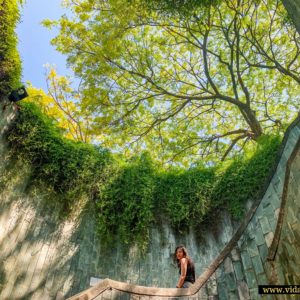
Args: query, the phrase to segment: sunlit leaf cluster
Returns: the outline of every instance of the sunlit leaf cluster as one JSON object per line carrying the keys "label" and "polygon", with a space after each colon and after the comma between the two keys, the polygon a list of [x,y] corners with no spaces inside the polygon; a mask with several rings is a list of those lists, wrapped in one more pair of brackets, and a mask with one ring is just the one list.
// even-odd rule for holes
{"label": "sunlit leaf cluster", "polygon": [[85,113],[84,109],[81,106],[81,95],[79,91],[72,88],[72,84],[69,78],[62,76],[58,76],[54,68],[50,68],[48,71],[46,81],[48,88],[47,94],[41,89],[37,89],[29,85],[27,88],[29,96],[25,101],[34,103],[40,106],[45,114],[56,120],[57,126],[61,128],[67,138],[88,143],[100,137],[91,135],[90,124],[93,121],[90,115]]}

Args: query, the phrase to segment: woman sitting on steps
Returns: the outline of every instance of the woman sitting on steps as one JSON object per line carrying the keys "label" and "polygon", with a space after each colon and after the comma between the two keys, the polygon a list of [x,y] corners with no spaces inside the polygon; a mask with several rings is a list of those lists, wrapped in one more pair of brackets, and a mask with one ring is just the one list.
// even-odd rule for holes
{"label": "woman sitting on steps", "polygon": [[176,247],[174,255],[174,261],[176,261],[179,269],[179,273],[180,275],[176,288],[187,288],[191,286],[195,281],[195,269],[194,264],[189,256],[188,256],[186,248],[182,245]]}

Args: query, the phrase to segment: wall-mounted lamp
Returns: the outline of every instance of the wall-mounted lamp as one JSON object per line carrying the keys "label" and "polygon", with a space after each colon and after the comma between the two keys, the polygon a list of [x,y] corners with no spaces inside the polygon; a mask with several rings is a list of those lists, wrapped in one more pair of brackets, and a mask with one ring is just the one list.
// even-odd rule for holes
{"label": "wall-mounted lamp", "polygon": [[16,102],[21,100],[29,96],[28,95],[28,94],[24,86],[21,87],[17,89],[12,91],[8,97],[9,100],[13,102]]}

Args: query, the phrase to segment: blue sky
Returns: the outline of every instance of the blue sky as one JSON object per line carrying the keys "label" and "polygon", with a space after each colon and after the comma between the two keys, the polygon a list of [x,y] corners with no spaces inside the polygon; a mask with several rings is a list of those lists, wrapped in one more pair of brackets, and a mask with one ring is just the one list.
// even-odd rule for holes
{"label": "blue sky", "polygon": [[66,67],[66,61],[65,57],[56,51],[54,47],[50,45],[50,40],[54,37],[56,32],[52,30],[51,32],[40,24],[42,20],[47,18],[52,19],[58,19],[61,15],[65,13],[64,9],[60,5],[61,0],[27,0],[26,3],[21,11],[21,21],[17,28],[17,32],[19,39],[19,50],[23,63],[23,82],[31,81],[33,85],[38,88],[42,88],[46,90],[45,73],[45,69],[44,65],[48,63],[55,65],[59,75],[70,75],[71,73]]}

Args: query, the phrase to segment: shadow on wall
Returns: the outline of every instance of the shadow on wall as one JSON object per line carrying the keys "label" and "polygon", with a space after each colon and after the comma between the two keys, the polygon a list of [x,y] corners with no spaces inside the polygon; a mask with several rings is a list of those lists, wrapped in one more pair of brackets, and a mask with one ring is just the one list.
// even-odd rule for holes
{"label": "shadow on wall", "polygon": [[[69,216],[64,220],[60,217],[61,205],[58,196],[45,185],[32,184],[32,174],[29,167],[17,158],[9,157],[9,152],[2,135],[5,127],[13,116],[12,107],[8,107],[3,111],[3,101],[0,105],[0,238],[0,272],[1,278],[0,299],[56,299],[58,295],[62,297],[67,297],[75,294],[89,286],[90,277],[113,278],[117,275],[119,280],[126,280],[128,275],[122,264],[123,261],[127,262],[127,266],[135,277],[140,271],[140,264],[136,262],[136,255],[124,256],[121,247],[106,250],[101,247],[95,231],[95,221],[93,203],[88,203],[86,199],[77,199],[81,206],[75,210],[80,211],[80,215]],[[110,267],[114,265],[114,270]]]}
{"label": "shadow on wall", "polygon": [[[159,229],[152,227],[150,248],[142,262],[138,257],[138,251],[132,247],[129,252],[123,251],[126,247],[119,244],[109,249],[100,246],[99,240],[96,236],[96,219],[94,215],[95,209],[92,203],[85,207],[86,199],[76,199],[72,203],[82,202],[82,206],[73,210],[82,212],[82,216],[74,216],[72,221],[68,215],[68,220],[59,219],[59,195],[52,193],[47,186],[37,182],[34,173],[29,171],[32,166],[24,166],[24,162],[10,159],[4,141],[0,141],[0,157],[6,157],[0,163],[0,176],[2,184],[0,188],[0,239],[0,256],[7,279],[0,297],[25,298],[25,291],[33,291],[32,300],[42,295],[44,299],[53,299],[58,291],[65,295],[73,295],[89,286],[90,277],[107,278],[146,286],[175,287],[178,277],[178,271],[172,262],[172,255],[176,245],[184,243],[189,250],[196,265],[197,274],[201,273],[229,240],[233,232],[233,226],[225,229],[225,224],[229,224],[229,218],[217,219],[219,226],[222,220],[222,234],[206,234],[204,242],[200,245],[196,242],[194,233],[182,236],[173,232],[167,225]],[[2,116],[10,114],[8,110],[3,114],[0,108],[0,122],[4,125]],[[46,152],[39,155],[47,155]]]}
{"label": "shadow on wall", "polygon": [[[0,163],[0,258],[3,281],[0,292],[0,299],[44,299],[56,299],[59,294],[62,298],[71,296],[89,287],[91,277],[109,278],[144,285],[162,286],[158,278],[165,278],[169,282],[178,278],[178,271],[172,263],[170,255],[174,250],[175,244],[185,243],[194,249],[192,256],[196,264],[197,276],[201,270],[197,262],[201,260],[203,265],[207,265],[213,258],[213,253],[219,249],[207,249],[206,257],[196,246],[188,242],[194,240],[193,234],[184,241],[175,236],[168,230],[165,238],[169,242],[163,248],[160,244],[162,239],[160,235],[155,235],[155,239],[151,241],[151,248],[145,259],[143,265],[136,256],[137,252],[133,249],[126,254],[120,244],[116,248],[106,249],[101,246],[95,230],[95,220],[93,204],[82,199],[81,215],[68,216],[68,221],[60,218],[60,206],[55,195],[51,194],[46,186],[36,186],[31,184],[32,180],[29,168],[20,161],[9,158],[4,142],[0,140],[0,157],[4,158]],[[231,236],[233,232],[226,232],[221,243],[225,243]],[[210,236],[211,241],[210,245],[213,244],[214,236]]]}
{"label": "shadow on wall", "polygon": [[61,220],[59,216],[59,207],[51,201],[51,197],[47,196],[46,187],[33,188],[28,185],[30,175],[27,168],[23,166],[21,162],[8,160],[7,153],[1,140],[0,156],[4,158],[0,163],[0,299],[55,299],[58,293],[64,295],[76,293],[81,288],[88,286],[87,282],[81,283],[80,270],[78,270],[78,257],[79,247],[76,246],[78,242],[78,233],[81,229],[82,224],[77,220],[81,220],[80,216],[70,221]]}

